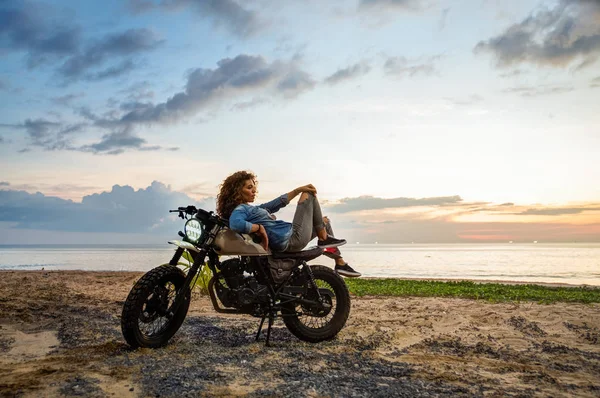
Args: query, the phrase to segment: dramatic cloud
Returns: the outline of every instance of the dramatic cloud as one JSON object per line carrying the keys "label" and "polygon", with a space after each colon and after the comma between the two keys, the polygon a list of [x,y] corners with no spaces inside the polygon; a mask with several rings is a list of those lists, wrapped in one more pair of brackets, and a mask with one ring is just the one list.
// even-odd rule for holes
{"label": "dramatic cloud", "polygon": [[[100,142],[87,146],[83,147],[83,150],[88,150],[94,153],[106,153],[104,154],[114,155],[122,153],[127,149],[141,149],[145,148],[144,144],[146,144],[146,140],[136,136],[127,131],[123,131],[121,132],[107,134],[103,136]],[[157,150],[161,147],[146,147],[149,150]]]}
{"label": "dramatic cloud", "polygon": [[225,27],[223,28],[240,37],[246,37],[252,35],[262,28],[263,24],[259,19],[255,12],[242,7],[243,2],[237,2],[230,0],[164,0],[156,2],[151,0],[129,0],[130,7],[134,13],[148,12],[154,9],[174,11],[192,9],[200,18],[208,18],[212,20],[216,27]]}
{"label": "dramatic cloud", "polygon": [[[58,15],[52,7],[40,3],[26,2],[16,2],[10,5],[5,2],[0,2],[0,42],[6,43],[3,47],[8,50],[26,52],[28,67],[33,68],[42,64],[62,62],[57,71],[67,84],[74,80],[82,79],[90,81],[102,80],[122,75],[136,68],[132,56],[155,49],[163,42],[149,29],[132,29],[119,33],[109,34],[102,38],[92,39],[84,46],[81,29]],[[101,67],[108,63],[104,70],[93,70]]]}
{"label": "dramatic cloud", "polygon": [[547,95],[557,94],[569,92],[574,90],[574,87],[570,86],[531,86],[527,87],[519,87],[511,88],[503,90],[504,92],[509,93],[513,93],[518,94],[525,97],[533,97]]}
{"label": "dramatic cloud", "polygon": [[[103,136],[100,142],[94,144],[79,146],[75,144],[73,135],[82,132],[91,126],[85,123],[65,124],[67,123],[49,121],[45,119],[27,119],[22,124],[12,125],[2,125],[0,126],[20,130],[25,130],[31,146],[41,148],[49,151],[64,150],[86,152],[97,154],[115,155],[120,154],[128,150],[152,151],[157,150],[176,150],[179,148],[166,148],[159,146],[152,146],[146,145],[146,140],[135,135],[128,129],[123,129]],[[19,152],[27,152],[32,148],[25,148]]]}
{"label": "dramatic cloud", "polygon": [[358,77],[359,77],[369,72],[371,68],[367,63],[361,62],[339,70],[325,79],[325,82],[332,85]]}
{"label": "dramatic cloud", "polygon": [[[81,53],[76,54],[67,59],[59,69],[59,73],[63,76],[70,79],[83,77],[92,68],[102,65],[105,61],[118,57],[124,57],[152,50],[159,46],[164,41],[157,38],[155,34],[150,30],[146,29],[130,29],[122,33],[116,34],[111,34],[89,45],[86,50]],[[85,76],[88,80],[97,80],[117,76],[131,70],[134,66],[132,61],[128,59],[117,65],[109,67],[108,69]]]}
{"label": "dramatic cloud", "polygon": [[519,23],[512,25],[503,33],[496,37],[478,43],[474,49],[476,53],[487,52],[494,55],[499,67],[505,67],[520,63],[527,63],[560,67],[579,60],[578,68],[582,68],[591,65],[600,54],[600,3],[596,0],[562,0],[553,9],[544,9],[534,13]]}
{"label": "dramatic cloud", "polygon": [[196,114],[209,106],[228,100],[264,92],[269,90],[286,98],[293,98],[305,91],[312,89],[316,83],[309,74],[303,71],[296,64],[277,61],[270,63],[260,56],[239,55],[232,59],[230,58],[223,59],[217,63],[217,68],[213,69],[198,68],[191,71],[188,76],[185,91],[177,93],[163,103],[154,104],[144,103],[137,103],[119,118],[103,119],[93,115],[87,115],[90,119],[95,121],[98,126],[109,128],[132,126],[137,124],[174,123],[186,117]]}
{"label": "dramatic cloud", "polygon": [[171,233],[175,235],[182,225],[181,221],[169,215],[168,210],[192,204],[207,210],[214,210],[214,198],[208,198],[199,202],[182,193],[173,191],[167,186],[155,181],[148,188],[136,190],[129,186],[114,185],[111,191],[85,196],[81,203],[44,195],[40,193],[32,194],[22,191],[0,190],[0,222],[16,222],[16,228],[62,231],[97,232],[160,233]]}
{"label": "dramatic cloud", "polygon": [[401,77],[407,76],[412,77],[419,75],[423,75],[428,76],[432,75],[436,72],[435,63],[441,56],[428,57],[423,59],[411,60],[402,56],[397,57],[391,57],[386,60],[384,67],[386,74]]}
{"label": "dramatic cloud", "polygon": [[[19,2],[5,2],[0,2],[0,40],[4,43],[3,48],[15,51],[22,51],[26,53],[29,67],[35,67],[45,62],[54,60],[72,54],[78,50],[81,40],[80,29],[66,21],[55,18],[49,18],[53,13],[48,7],[41,4],[36,4],[25,1]],[[47,22],[52,20],[52,24]]]}
{"label": "dramatic cloud", "polygon": [[10,125],[1,125],[6,128],[6,127],[18,130],[24,130],[28,137],[30,144],[35,147],[40,147],[46,150],[55,150],[74,149],[71,140],[71,135],[78,132],[82,131],[86,125],[81,123],[73,124],[66,124],[59,122],[54,122],[40,118],[38,119],[26,119],[22,124]]}
{"label": "dramatic cloud", "polygon": [[326,208],[329,210],[338,213],[344,213],[356,211],[381,209],[388,208],[400,208],[420,206],[435,206],[460,203],[462,200],[460,196],[421,198],[405,198],[405,197],[386,199],[369,196],[361,196],[361,197],[341,199],[339,204],[335,204]]}

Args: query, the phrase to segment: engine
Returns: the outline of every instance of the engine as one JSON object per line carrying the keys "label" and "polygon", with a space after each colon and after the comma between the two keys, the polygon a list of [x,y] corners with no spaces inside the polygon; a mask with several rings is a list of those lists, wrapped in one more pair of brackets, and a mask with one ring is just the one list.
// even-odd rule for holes
{"label": "engine", "polygon": [[232,258],[222,262],[219,268],[221,273],[224,278],[225,284],[217,282],[215,286],[218,298],[222,302],[224,306],[236,308],[248,313],[252,313],[256,306],[262,304],[267,303],[269,299],[267,287],[258,283],[251,270],[248,258]]}

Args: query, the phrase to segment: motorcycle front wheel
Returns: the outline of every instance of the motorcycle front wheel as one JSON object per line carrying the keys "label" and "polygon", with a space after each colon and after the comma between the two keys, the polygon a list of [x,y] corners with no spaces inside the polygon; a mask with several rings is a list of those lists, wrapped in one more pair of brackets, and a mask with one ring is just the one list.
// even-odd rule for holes
{"label": "motorcycle front wheel", "polygon": [[145,347],[154,348],[164,346],[177,331],[186,317],[190,304],[191,294],[188,292],[183,302],[175,314],[171,317],[167,317],[170,308],[173,304],[177,293],[184,285],[186,274],[176,266],[164,265],[151,270],[138,280],[130,292],[124,304],[121,319],[121,330],[126,341],[132,348]]}
{"label": "motorcycle front wheel", "polygon": [[[327,267],[317,265],[311,267],[315,282],[323,299],[323,306],[309,306],[305,304],[295,303],[287,304],[283,319],[284,323],[290,332],[301,340],[314,343],[331,339],[336,336],[346,323],[351,307],[349,292],[343,278]],[[313,301],[317,299],[315,290],[302,285],[304,293],[300,294],[299,298]],[[305,285],[309,282],[304,278],[300,278]]]}

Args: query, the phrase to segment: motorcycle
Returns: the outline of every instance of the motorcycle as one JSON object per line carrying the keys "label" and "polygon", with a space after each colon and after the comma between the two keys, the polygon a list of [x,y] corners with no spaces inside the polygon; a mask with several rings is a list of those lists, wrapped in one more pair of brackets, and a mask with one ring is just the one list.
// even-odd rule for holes
{"label": "motorcycle", "polygon": [[[266,250],[250,235],[237,233],[228,228],[228,222],[215,214],[192,206],[186,206],[168,212],[176,212],[185,222],[184,232],[179,231],[180,240],[168,241],[176,246],[175,253],[169,263],[150,270],[135,283],[124,304],[121,319],[121,329],[126,342],[132,347],[163,347],[182,325],[190,305],[192,289],[205,266],[213,272],[206,288],[215,311],[222,313],[248,314],[261,319],[255,339],[259,340],[266,318],[268,322],[265,344],[269,345],[271,330],[274,320],[280,318],[291,333],[301,340],[316,343],[334,338],[344,326],[348,318],[351,306],[349,292],[343,278],[328,267],[306,264],[323,253],[323,248],[314,247],[298,252],[271,252]],[[181,266],[187,265],[181,261],[182,257],[191,261],[186,271]],[[220,256],[228,256],[224,261],[220,261]]]}

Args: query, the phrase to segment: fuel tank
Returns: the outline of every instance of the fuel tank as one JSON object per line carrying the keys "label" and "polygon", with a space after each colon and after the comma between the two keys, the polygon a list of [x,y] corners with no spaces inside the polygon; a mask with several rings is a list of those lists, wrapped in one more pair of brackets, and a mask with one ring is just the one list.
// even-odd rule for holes
{"label": "fuel tank", "polygon": [[224,255],[260,256],[271,255],[270,251],[265,251],[263,247],[253,241],[251,236],[247,234],[240,234],[230,229],[226,228],[220,231],[215,238],[213,246],[218,255]]}

